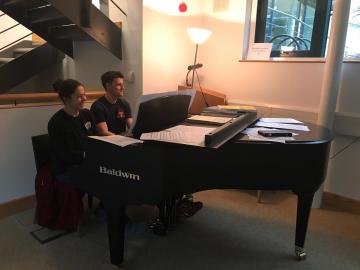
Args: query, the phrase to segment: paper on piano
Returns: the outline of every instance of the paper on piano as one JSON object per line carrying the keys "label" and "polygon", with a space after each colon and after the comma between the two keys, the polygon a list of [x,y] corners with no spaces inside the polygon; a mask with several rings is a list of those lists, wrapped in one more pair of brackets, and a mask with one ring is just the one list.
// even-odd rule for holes
{"label": "paper on piano", "polygon": [[228,122],[233,119],[232,117],[214,116],[196,115],[195,115],[188,118],[187,121],[192,122],[198,122],[209,123],[220,124],[224,124]]}
{"label": "paper on piano", "polygon": [[141,137],[141,140],[148,140],[167,141],[181,141],[185,140],[185,133],[174,131],[163,130],[163,131],[156,132],[142,133]]}
{"label": "paper on piano", "polygon": [[255,126],[266,127],[271,128],[275,128],[291,130],[308,131],[309,131],[309,128],[307,126],[303,125],[291,124],[273,123],[268,123],[259,121],[259,122],[256,123]]}
{"label": "paper on piano", "polygon": [[303,122],[297,120],[292,118],[260,118],[259,122],[274,123],[278,123],[295,124],[303,124]]}
{"label": "paper on piano", "polygon": [[140,138],[142,140],[153,140],[184,144],[195,145],[199,146],[204,144],[205,138],[205,134],[206,134],[216,129],[211,127],[189,126],[183,125],[179,125],[162,131],[157,132],[143,133]]}
{"label": "paper on piano", "polygon": [[[292,141],[296,139],[293,137],[265,137],[259,134],[258,133],[259,130],[265,130],[268,128],[259,127],[257,128],[248,128],[242,131],[241,133],[244,134],[248,135],[248,136],[250,140],[265,141],[271,141],[275,142],[284,143],[287,141]],[[296,133],[292,133],[294,137],[294,135],[299,135]]]}
{"label": "paper on piano", "polygon": [[137,143],[142,143],[142,141],[140,140],[129,137],[127,137],[119,135],[111,135],[109,136],[88,136],[91,138],[99,140],[113,144],[118,146],[125,147],[125,146]]}

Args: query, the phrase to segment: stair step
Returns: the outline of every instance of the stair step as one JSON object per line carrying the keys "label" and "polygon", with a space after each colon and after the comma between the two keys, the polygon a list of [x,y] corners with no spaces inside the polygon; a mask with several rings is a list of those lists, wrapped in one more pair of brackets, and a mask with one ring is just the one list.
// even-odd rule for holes
{"label": "stair step", "polygon": [[58,20],[64,18],[64,16],[51,6],[42,6],[44,7],[33,9],[28,11],[28,19],[32,24],[41,23]]}
{"label": "stair step", "polygon": [[73,24],[67,24],[69,25],[65,25],[53,27],[49,28],[50,35],[54,37],[56,39],[71,39],[77,41],[87,41],[92,40],[89,36],[80,29],[77,25]]}
{"label": "stair step", "polygon": [[34,49],[35,48],[17,48],[13,50],[13,56],[16,58]]}
{"label": "stair step", "polygon": [[44,70],[48,69],[52,65],[56,63],[60,64],[64,57],[64,54],[61,53],[55,48],[48,43],[36,48],[20,57],[15,59],[7,64],[2,66],[0,70],[1,73],[0,78],[0,94],[7,92],[15,86],[23,82]]}
{"label": "stair step", "polygon": [[48,2],[45,0],[3,0],[4,1],[0,1],[0,10],[2,7],[7,8],[17,8],[27,9],[48,5]]}

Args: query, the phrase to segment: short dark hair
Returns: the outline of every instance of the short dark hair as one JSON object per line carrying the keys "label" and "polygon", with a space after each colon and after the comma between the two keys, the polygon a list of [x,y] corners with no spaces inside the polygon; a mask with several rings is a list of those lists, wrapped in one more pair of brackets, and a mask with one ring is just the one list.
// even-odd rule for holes
{"label": "short dark hair", "polygon": [[112,83],[114,79],[119,78],[124,78],[124,76],[121,72],[117,71],[106,71],[101,77],[101,81],[104,88],[105,90],[106,88],[106,84],[108,83]]}
{"label": "short dark hair", "polygon": [[77,87],[82,86],[83,86],[79,81],[71,79],[68,79],[64,80],[60,79],[56,81],[53,84],[54,91],[58,93],[59,96],[63,103],[65,103],[65,99],[68,98],[70,98],[72,94],[76,91]]}

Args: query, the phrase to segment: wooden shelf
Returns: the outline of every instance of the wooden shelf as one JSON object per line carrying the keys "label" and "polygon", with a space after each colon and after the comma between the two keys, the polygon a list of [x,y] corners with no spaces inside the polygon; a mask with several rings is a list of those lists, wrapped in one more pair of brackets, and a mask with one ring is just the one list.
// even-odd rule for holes
{"label": "wooden shelf", "polygon": [[[58,94],[53,92],[48,92],[44,93],[33,93],[11,94],[0,94],[0,103],[1,107],[17,107],[32,106],[30,105],[37,106],[41,105],[60,104],[61,102],[59,99]],[[93,100],[98,98],[104,95],[104,91],[93,90],[95,91],[87,91],[86,94],[88,100]]]}

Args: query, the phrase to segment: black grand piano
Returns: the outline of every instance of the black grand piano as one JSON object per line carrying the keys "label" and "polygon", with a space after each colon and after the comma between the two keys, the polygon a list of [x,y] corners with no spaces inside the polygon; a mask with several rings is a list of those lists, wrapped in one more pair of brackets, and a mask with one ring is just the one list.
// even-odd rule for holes
{"label": "black grand piano", "polygon": [[[186,194],[213,189],[281,190],[292,190],[298,197],[295,245],[295,256],[302,260],[306,255],[304,246],[309,217],[314,194],[325,179],[331,139],[329,130],[309,123],[310,132],[295,131],[299,133],[295,140],[282,143],[250,140],[239,132],[256,121],[256,113],[245,113],[207,135],[202,145],[191,145],[156,141],[152,141],[121,147],[96,139],[88,139],[86,143],[86,156],[75,185],[85,191],[98,197],[103,203],[106,212],[111,261],[112,265],[122,265],[124,250],[124,230],[126,221],[125,206],[133,204],[158,204]],[[144,102],[138,112],[138,128],[134,128],[133,133],[137,137],[142,133],[166,128],[182,122],[187,118],[187,107],[179,112],[179,104],[190,101],[186,95],[168,96]]]}

